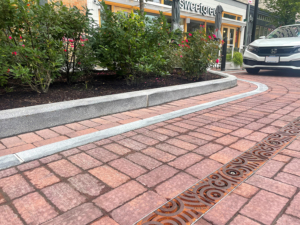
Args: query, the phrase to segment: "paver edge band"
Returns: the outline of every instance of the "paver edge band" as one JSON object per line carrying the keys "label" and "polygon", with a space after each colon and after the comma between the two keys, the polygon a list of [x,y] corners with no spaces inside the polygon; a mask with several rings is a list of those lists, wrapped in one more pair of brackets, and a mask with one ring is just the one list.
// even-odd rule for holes
{"label": "paver edge band", "polygon": [[[66,140],[43,146],[6,156],[0,157],[0,170],[13,166],[24,163],[47,156],[63,151],[107,138],[134,130],[154,124],[175,118],[189,114],[209,108],[220,105],[243,98],[258,94],[268,90],[268,88],[266,85],[256,82],[243,80],[243,81],[253,83],[259,87],[255,90],[250,92],[237,95],[218,100],[211,102],[195,106],[160,115],[142,120],[99,131],[90,134],[84,135]],[[14,156],[17,160],[12,160]]]}
{"label": "paver edge band", "polygon": [[[136,222],[131,225],[148,225],[161,224],[154,220],[153,223],[151,223],[155,213],[158,210],[169,203],[169,207],[174,199],[175,199],[200,183],[208,178],[212,176],[218,172],[223,168],[225,168],[229,165],[233,163],[237,159],[238,159],[247,153],[254,149],[258,146],[263,143],[271,137],[288,127],[296,121],[300,121],[300,117],[296,118],[278,131],[269,135],[261,141],[253,146],[253,147],[241,153],[241,154],[230,161],[202,179],[197,181],[197,182],[176,196],[164,203],[148,214]],[[277,152],[267,159],[250,173],[250,175],[245,177],[242,181],[235,181],[239,183],[232,189],[219,200],[212,206],[206,211],[198,217],[195,221],[186,223],[187,224],[192,225],[199,221],[204,216],[211,210],[215,207],[228,196],[236,189],[259,171],[263,166],[291,144],[299,137],[300,137],[300,133],[298,133],[281,148],[277,149]],[[223,180],[215,180],[220,182],[229,181],[228,177],[227,180],[223,176]],[[143,222],[144,219],[147,219],[147,217],[151,217],[151,221],[147,221]],[[172,214],[168,217],[176,216],[175,213],[166,212],[169,213]],[[167,216],[165,215],[159,218],[163,223],[163,218]],[[155,214],[159,217],[161,214]],[[175,222],[175,220],[179,218],[173,218]],[[188,217],[189,219],[193,218]],[[192,203],[196,204],[195,202]],[[171,218],[165,218],[170,219]]]}
{"label": "paver edge band", "polygon": [[[224,73],[218,73],[209,70],[212,74],[217,74],[226,78],[208,81],[172,86],[118,94],[67,101],[13,109],[4,110],[0,110],[0,138],[12,136],[33,131],[75,122],[126,111],[149,107],[173,101],[195,96],[223,90],[237,86],[237,78],[232,75]],[[14,129],[14,127],[18,127],[18,129]]]}

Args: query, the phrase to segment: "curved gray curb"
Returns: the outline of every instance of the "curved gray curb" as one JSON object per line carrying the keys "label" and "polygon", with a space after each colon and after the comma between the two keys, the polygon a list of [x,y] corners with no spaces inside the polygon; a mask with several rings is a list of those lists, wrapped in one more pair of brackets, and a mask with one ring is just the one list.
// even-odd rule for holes
{"label": "curved gray curb", "polygon": [[41,105],[0,111],[0,138],[17,135],[23,133],[29,132],[65,124],[89,119],[116,113],[142,108],[153,106],[181,99],[226,89],[236,86],[237,82],[237,78],[231,75],[222,73],[217,74],[226,78],[216,80],[166,87],[153,89],[106,96],[89,98]]}
{"label": "curved gray curb", "polygon": [[[240,80],[247,82],[252,83],[258,86],[256,90],[250,92],[237,95],[218,100],[211,102],[187,108],[150,118],[111,128],[104,130],[81,136],[59,142],[36,148],[11,155],[0,157],[0,169],[2,169],[26,162],[44,157],[66,150],[84,145],[93,142],[97,141],[140,128],[168,120],[179,117],[199,111],[223,104],[240,99],[254,95],[264,92],[268,90],[267,86],[261,83],[244,80]],[[15,158],[13,161],[13,156]]]}

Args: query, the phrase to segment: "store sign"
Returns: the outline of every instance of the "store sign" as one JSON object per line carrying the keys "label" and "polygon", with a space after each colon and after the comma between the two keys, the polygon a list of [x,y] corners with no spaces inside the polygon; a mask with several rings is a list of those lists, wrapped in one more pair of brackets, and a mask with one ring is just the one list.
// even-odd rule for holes
{"label": "store sign", "polygon": [[202,3],[196,4],[198,3],[193,3],[189,1],[185,0],[180,0],[180,9],[192,12],[198,13],[205,16],[207,15],[214,16],[216,15],[215,11],[217,10],[208,6],[202,5]]}

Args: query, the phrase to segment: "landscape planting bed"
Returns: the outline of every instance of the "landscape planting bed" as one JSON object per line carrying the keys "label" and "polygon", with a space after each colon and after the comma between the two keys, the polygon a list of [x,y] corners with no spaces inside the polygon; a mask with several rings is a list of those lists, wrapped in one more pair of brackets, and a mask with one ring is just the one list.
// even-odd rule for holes
{"label": "landscape planting bed", "polygon": [[[52,85],[47,94],[39,94],[31,90],[29,86],[22,86],[15,80],[10,81],[9,85],[7,85],[8,89],[0,88],[0,110],[10,109],[58,102],[94,97],[130,92],[177,85],[197,82],[202,81],[214,80],[224,78],[218,75],[209,73],[204,75],[198,80],[188,80],[178,74],[173,74],[164,78],[158,78],[154,77],[144,79],[143,84],[128,86],[125,80],[120,78],[112,72],[98,72],[87,78],[87,81],[82,81],[69,85],[62,80],[56,82]],[[13,91],[11,93],[7,90]]]}

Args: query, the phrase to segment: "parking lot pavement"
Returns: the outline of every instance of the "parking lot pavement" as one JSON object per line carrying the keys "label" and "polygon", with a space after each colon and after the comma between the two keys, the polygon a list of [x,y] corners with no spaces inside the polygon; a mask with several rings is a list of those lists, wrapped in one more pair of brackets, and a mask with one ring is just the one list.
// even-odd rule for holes
{"label": "parking lot pavement", "polygon": [[[263,93],[173,119],[96,142],[0,171],[0,224],[98,224],[110,224],[129,225],[135,223],[187,189],[192,190],[196,183],[207,181],[212,178],[216,180],[215,185],[223,186],[221,179],[212,176],[225,168],[229,162],[242,154],[247,156],[251,147],[258,146],[270,153],[259,155],[264,159],[249,165],[250,159],[241,170],[247,170],[235,185],[223,189],[222,194],[218,191],[207,192],[212,198],[211,210],[207,212],[200,206],[199,213],[193,212],[198,217],[203,216],[196,224],[282,224],[299,224],[300,212],[299,204],[300,166],[300,139],[298,139],[298,122],[294,122],[300,115],[300,78],[283,76],[266,72],[256,76],[249,76],[245,72],[235,73],[238,78],[260,82],[268,86],[269,90]],[[232,95],[232,89],[209,94],[154,107],[156,114],[166,112]],[[286,125],[292,126],[289,137],[282,137],[279,131]],[[147,109],[131,112],[141,119],[147,114],[153,114]],[[279,146],[274,152],[262,145],[262,139],[269,140],[268,144]],[[255,88],[247,83],[239,82],[239,92]],[[126,119],[121,119],[114,115],[107,120],[114,124]],[[238,175],[236,171],[229,170],[232,176]],[[5,142],[2,142],[8,150],[9,141]]]}

